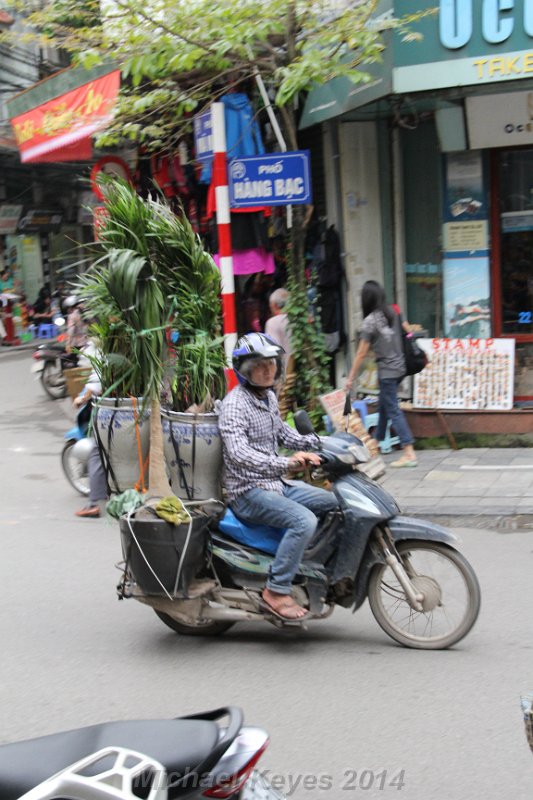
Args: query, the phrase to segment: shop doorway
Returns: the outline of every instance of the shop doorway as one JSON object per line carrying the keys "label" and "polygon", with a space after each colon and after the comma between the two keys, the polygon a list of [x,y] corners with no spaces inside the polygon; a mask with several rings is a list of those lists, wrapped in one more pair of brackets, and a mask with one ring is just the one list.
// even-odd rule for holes
{"label": "shop doorway", "polygon": [[494,228],[496,232],[494,259],[494,304],[495,332],[497,336],[511,335],[519,339],[533,340],[533,149],[501,150],[497,154],[497,192],[495,204],[498,213]]}
{"label": "shop doorway", "polygon": [[493,213],[492,218],[492,271],[493,329],[495,337],[513,337],[516,341],[515,376],[515,400],[530,402],[533,398],[533,148],[517,148],[510,150],[493,151],[492,192]]}

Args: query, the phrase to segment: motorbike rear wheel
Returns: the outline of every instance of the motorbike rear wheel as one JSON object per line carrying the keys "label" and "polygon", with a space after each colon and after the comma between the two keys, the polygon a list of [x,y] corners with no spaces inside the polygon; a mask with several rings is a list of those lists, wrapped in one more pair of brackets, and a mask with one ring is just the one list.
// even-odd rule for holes
{"label": "motorbike rear wheel", "polygon": [[176,632],[182,635],[197,636],[211,636],[220,635],[233,626],[235,622],[210,621],[203,624],[191,625],[179,622],[163,612],[154,609],[155,613],[163,623]]}
{"label": "motorbike rear wheel", "polygon": [[41,381],[44,389],[51,399],[61,399],[65,397],[67,393],[66,382],[61,366],[58,366],[56,362],[52,361],[47,361],[44,365],[41,375]]}
{"label": "motorbike rear wheel", "polygon": [[405,569],[416,590],[424,595],[424,611],[418,612],[411,607],[400,584],[390,567],[386,563],[375,566],[369,579],[368,600],[374,617],[383,630],[398,643],[411,648],[432,650],[449,648],[466,636],[476,621],[480,607],[480,587],[473,569],[465,558],[457,551],[441,542],[423,541],[398,542],[397,549]]}
{"label": "motorbike rear wheel", "polygon": [[79,461],[73,454],[73,448],[76,443],[76,440],[69,440],[65,445],[61,454],[61,463],[65,476],[72,487],[83,496],[89,496],[90,492],[88,471],[87,464]]}

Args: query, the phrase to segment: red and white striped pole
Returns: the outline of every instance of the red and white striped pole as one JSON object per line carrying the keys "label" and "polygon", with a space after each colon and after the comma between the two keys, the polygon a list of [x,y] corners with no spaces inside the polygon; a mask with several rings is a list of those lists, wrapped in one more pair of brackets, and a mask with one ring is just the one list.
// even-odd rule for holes
{"label": "red and white striped pole", "polygon": [[232,389],[238,382],[232,368],[231,356],[237,341],[237,331],[235,301],[235,286],[233,268],[229,191],[227,169],[227,157],[224,106],[222,103],[213,103],[211,107],[212,115],[213,150],[214,154],[213,167],[213,180],[215,188],[219,259],[222,283],[223,328],[225,350],[228,366],[226,373],[228,388]]}

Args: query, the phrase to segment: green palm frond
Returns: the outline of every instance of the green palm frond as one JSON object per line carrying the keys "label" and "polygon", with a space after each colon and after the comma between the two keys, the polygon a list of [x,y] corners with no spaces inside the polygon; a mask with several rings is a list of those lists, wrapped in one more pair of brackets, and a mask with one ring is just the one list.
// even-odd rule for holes
{"label": "green palm frond", "polygon": [[221,397],[225,391],[225,357],[221,332],[220,274],[213,260],[185,217],[176,216],[163,201],[140,198],[131,186],[119,180],[109,180],[104,184],[106,215],[102,223],[99,246],[101,254],[92,268],[79,279],[78,290],[84,298],[88,313],[98,318],[95,328],[105,358],[98,366],[104,388],[113,387],[124,395],[154,397],[159,393],[163,375],[169,364],[165,330],[170,327],[180,333],[175,356],[172,362],[174,407],[179,410],[203,401],[206,395]]}

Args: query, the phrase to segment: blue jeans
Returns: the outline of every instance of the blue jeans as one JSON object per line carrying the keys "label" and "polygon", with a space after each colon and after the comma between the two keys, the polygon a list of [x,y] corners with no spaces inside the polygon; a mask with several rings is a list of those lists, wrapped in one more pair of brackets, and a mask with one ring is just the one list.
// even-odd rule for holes
{"label": "blue jeans", "polygon": [[404,415],[399,406],[397,394],[397,388],[402,379],[400,378],[379,378],[379,388],[378,409],[379,415],[376,433],[376,439],[381,442],[386,438],[387,423],[390,418],[396,434],[400,439],[402,446],[413,444],[414,439]]}
{"label": "blue jeans", "polygon": [[338,508],[338,500],[332,492],[299,481],[283,487],[283,495],[258,488],[252,489],[235,499],[231,504],[232,511],[243,521],[256,524],[260,523],[286,529],[271,567],[270,575],[266,585],[273,592],[281,594],[290,594],[292,582],[307,545],[315,532],[318,522],[317,514],[321,515]]}

